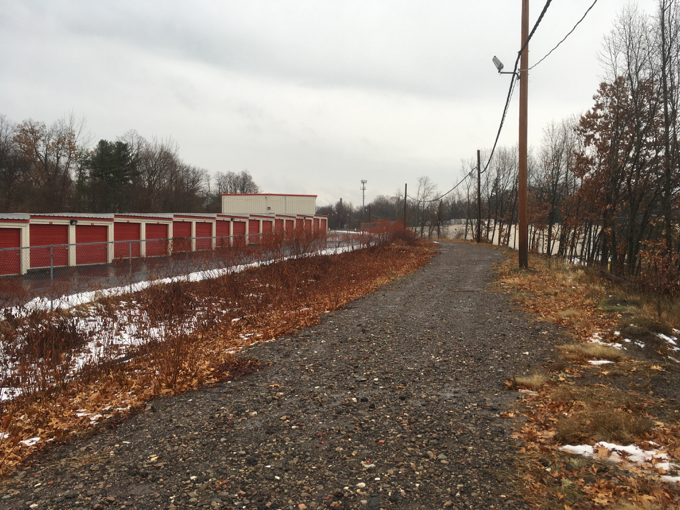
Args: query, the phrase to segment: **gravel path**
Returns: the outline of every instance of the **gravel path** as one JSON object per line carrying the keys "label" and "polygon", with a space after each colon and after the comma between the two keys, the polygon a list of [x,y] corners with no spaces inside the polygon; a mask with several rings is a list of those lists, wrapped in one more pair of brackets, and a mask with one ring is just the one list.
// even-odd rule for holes
{"label": "gravel path", "polygon": [[548,324],[536,323],[510,305],[506,296],[487,290],[493,275],[489,267],[503,256],[492,248],[445,242],[427,267],[349,305],[346,309],[326,315],[322,323],[292,336],[255,346],[241,355],[261,361],[262,370],[239,380],[152,402],[148,409],[115,428],[57,448],[0,484],[0,508],[184,508],[198,506],[253,509],[380,508],[422,509],[451,508],[523,508],[512,462],[516,446],[510,437],[513,421],[498,414],[516,400],[518,393],[503,391],[505,379],[533,370],[552,357],[557,330]]}

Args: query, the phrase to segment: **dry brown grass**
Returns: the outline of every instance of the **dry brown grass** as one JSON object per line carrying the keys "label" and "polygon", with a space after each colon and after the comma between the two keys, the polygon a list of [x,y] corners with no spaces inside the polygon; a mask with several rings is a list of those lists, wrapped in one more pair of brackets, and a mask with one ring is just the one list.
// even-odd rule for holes
{"label": "dry brown grass", "polygon": [[654,503],[646,502],[642,499],[641,501],[633,503],[625,501],[618,502],[611,506],[611,510],[663,510],[669,507],[659,505]]}
{"label": "dry brown grass", "polygon": [[620,409],[605,405],[600,407],[589,405],[583,409],[579,410],[568,416],[562,416],[557,423],[555,437],[558,442],[564,444],[580,444],[600,441],[617,442],[628,444],[638,437],[649,432],[652,428],[653,422],[649,418]]}
{"label": "dry brown grass", "polygon": [[[523,400],[519,409],[525,420],[516,435],[524,441],[521,450],[527,456],[518,462],[518,468],[525,476],[524,493],[526,502],[533,508],[555,509],[590,508],[641,509],[679,508],[680,496],[677,489],[660,482],[656,474],[628,466],[623,475],[611,476],[612,465],[602,460],[563,455],[557,449],[560,444],[592,444],[601,440],[625,444],[635,443],[645,448],[648,441],[653,441],[676,459],[680,458],[680,429],[667,411],[669,402],[651,393],[649,383],[663,374],[667,378],[674,376],[653,362],[628,359],[625,351],[595,343],[578,343],[560,347],[561,358],[545,366],[554,380]],[[517,271],[517,253],[509,252],[507,262],[499,267],[499,287],[508,292],[520,306],[542,320],[552,321],[570,330],[578,340],[586,340],[597,332],[606,341],[620,341],[621,337],[642,339],[648,347],[646,355],[656,355],[663,341],[658,338],[657,333],[667,334],[680,323],[680,308],[677,303],[666,302],[660,315],[658,298],[640,294],[600,276],[599,271],[552,262],[543,257],[530,255],[530,271]],[[617,361],[594,369],[584,362],[593,359]],[[550,462],[550,473],[546,475],[545,459]],[[596,478],[596,483],[588,481],[589,476]],[[678,384],[672,378],[668,384]]]}
{"label": "dry brown grass", "polygon": [[545,383],[549,381],[549,377],[542,373],[535,373],[528,376],[519,376],[514,378],[513,380],[515,387],[536,390],[540,389]]}
{"label": "dry brown grass", "polygon": [[581,311],[577,309],[573,308],[571,308],[558,312],[558,316],[564,319],[573,318],[577,317],[581,315]]}
{"label": "dry brown grass", "polygon": [[[122,364],[113,352],[80,371],[76,377],[68,376],[73,351],[67,348],[66,342],[76,347],[84,341],[71,331],[80,311],[28,316],[2,325],[5,337],[9,334],[14,340],[3,359],[7,362],[0,385],[20,387],[24,394],[0,405],[0,431],[10,436],[0,442],[0,475],[5,474],[28,456],[44,448],[48,439],[57,440],[101,425],[102,420],[93,424],[87,416],[78,419],[76,410],[83,409],[91,416],[99,414],[114,420],[159,395],[169,395],[237,376],[243,370],[230,353],[260,341],[269,340],[318,322],[321,314],[334,310],[392,280],[425,265],[434,252],[427,245],[400,238],[392,245],[388,234],[379,245],[333,256],[302,256],[199,282],[178,282],[150,287],[138,293],[96,304],[103,315],[123,314],[136,321],[140,336],[157,339],[129,350],[128,361]],[[42,439],[35,447],[25,448],[18,442],[37,435]],[[307,248],[305,237],[300,243],[301,256]],[[30,343],[24,342],[27,332],[36,336]]]}
{"label": "dry brown grass", "polygon": [[562,355],[566,358],[572,361],[603,360],[607,360],[617,362],[625,359],[625,354],[619,349],[596,343],[585,343],[581,344],[573,344],[563,345],[558,347]]}

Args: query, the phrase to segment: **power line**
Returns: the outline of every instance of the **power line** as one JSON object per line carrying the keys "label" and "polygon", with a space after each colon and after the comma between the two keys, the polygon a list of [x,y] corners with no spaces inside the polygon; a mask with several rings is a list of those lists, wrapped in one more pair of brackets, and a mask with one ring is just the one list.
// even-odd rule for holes
{"label": "power line", "polygon": [[[489,166],[495,151],[504,123],[518,77],[517,70],[519,66],[521,55],[536,31],[552,1],[553,0],[547,0],[536,22],[526,40],[519,52],[514,67],[506,101],[501,120],[491,153],[484,168],[480,173],[485,173]],[[426,200],[420,200],[408,199],[417,203],[424,203],[435,202],[440,200],[455,190],[468,178],[470,174],[466,174],[466,176],[449,190],[445,193],[434,199]]]}
{"label": "power line", "polygon": [[574,26],[556,46],[551,49],[548,53],[535,64],[529,68],[529,71],[533,69],[541,63],[557,49],[576,29],[581,22],[585,19],[588,14],[596,4],[598,0],[594,0],[593,2],[580,19]]}

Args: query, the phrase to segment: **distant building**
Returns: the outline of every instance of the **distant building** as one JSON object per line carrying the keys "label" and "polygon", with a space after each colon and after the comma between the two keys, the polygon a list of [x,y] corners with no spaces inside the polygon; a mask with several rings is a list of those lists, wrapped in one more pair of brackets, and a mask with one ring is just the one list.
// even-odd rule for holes
{"label": "distant building", "polygon": [[316,212],[316,195],[297,195],[275,194],[222,194],[222,214],[274,214],[297,215],[314,216]]}

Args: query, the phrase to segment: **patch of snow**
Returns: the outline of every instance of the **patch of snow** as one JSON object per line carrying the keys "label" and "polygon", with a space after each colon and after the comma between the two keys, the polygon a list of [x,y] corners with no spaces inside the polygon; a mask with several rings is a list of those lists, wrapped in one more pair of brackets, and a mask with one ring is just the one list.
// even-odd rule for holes
{"label": "patch of snow", "polygon": [[677,345],[677,338],[675,337],[670,337],[664,334],[660,333],[658,333],[657,336],[662,339],[669,343],[674,344],[672,345]]}
{"label": "patch of snow", "polygon": [[614,363],[613,361],[607,360],[589,360],[588,362],[593,365],[601,365]]}
{"label": "patch of snow", "polygon": [[610,343],[602,341],[602,337],[600,332],[596,332],[587,340],[589,343],[593,343],[601,345],[615,348],[620,350],[623,349],[623,345],[620,343]]}
{"label": "patch of snow", "polygon": [[562,451],[588,457],[594,457],[597,449],[604,448],[610,452],[607,460],[617,463],[627,463],[632,464],[669,471],[678,467],[678,465],[670,462],[668,454],[660,449],[652,450],[643,450],[635,445],[623,446],[602,441],[593,446],[587,445],[568,445],[558,448]]}
{"label": "patch of snow", "polygon": [[40,441],[40,438],[38,437],[35,437],[25,440],[19,442],[21,443],[28,447],[32,446],[36,444]]}

